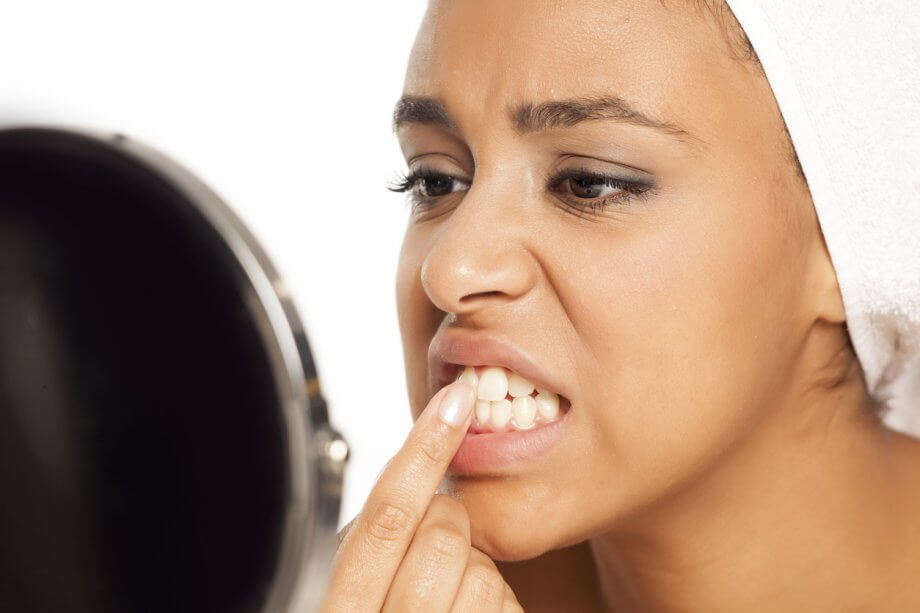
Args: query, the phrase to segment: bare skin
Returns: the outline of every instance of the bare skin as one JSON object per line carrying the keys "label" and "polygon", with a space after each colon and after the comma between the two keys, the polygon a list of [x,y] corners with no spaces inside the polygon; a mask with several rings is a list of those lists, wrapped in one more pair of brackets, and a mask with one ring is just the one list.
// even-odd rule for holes
{"label": "bare skin", "polygon": [[[442,0],[431,3],[410,60],[403,94],[427,113],[404,113],[396,130],[409,167],[413,206],[401,254],[397,291],[410,397],[414,416],[434,397],[427,357],[433,337],[446,329],[511,342],[562,380],[573,411],[567,436],[540,459],[475,477],[446,474],[445,489],[460,504],[439,506],[439,518],[465,535],[458,556],[496,559],[508,590],[527,611],[909,611],[920,604],[920,443],[888,430],[877,420],[847,336],[843,304],[806,184],[797,173],[770,86],[756,65],[739,60],[721,26],[692,2],[481,0]],[[431,570],[404,571],[346,546],[333,577],[330,608],[354,581],[399,584],[403,610],[458,610],[459,591],[420,604]],[[544,121],[562,101],[578,111],[561,121]],[[413,516],[403,531],[414,535],[423,519]],[[387,494],[385,478],[371,497]],[[356,530],[368,533],[361,514]]]}

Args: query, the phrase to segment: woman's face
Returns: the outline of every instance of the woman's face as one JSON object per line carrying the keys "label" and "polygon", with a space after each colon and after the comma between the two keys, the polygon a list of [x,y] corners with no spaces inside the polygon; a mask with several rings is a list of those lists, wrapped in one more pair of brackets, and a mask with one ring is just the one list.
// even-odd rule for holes
{"label": "woman's face", "polygon": [[[526,356],[569,403],[562,436],[537,456],[453,475],[450,484],[471,515],[474,544],[498,559],[523,559],[613,529],[673,501],[722,466],[779,417],[798,376],[800,347],[816,317],[808,297],[822,243],[806,187],[797,177],[769,85],[755,66],[738,59],[720,26],[692,2],[632,0],[537,2],[530,0],[444,0],[431,3],[411,56],[403,94],[415,102],[402,105],[397,133],[411,173],[427,176],[417,182],[398,272],[398,308],[412,409],[416,415],[443,382],[428,364],[432,343],[459,360],[489,366],[508,353]],[[505,352],[489,352],[497,341]]]}

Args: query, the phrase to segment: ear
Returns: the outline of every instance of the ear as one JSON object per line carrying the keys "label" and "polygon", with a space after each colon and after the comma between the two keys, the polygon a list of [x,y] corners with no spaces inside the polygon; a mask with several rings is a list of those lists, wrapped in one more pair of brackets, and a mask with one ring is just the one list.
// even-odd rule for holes
{"label": "ear", "polygon": [[822,233],[818,231],[813,244],[811,261],[812,275],[811,275],[816,318],[834,324],[841,324],[845,322],[846,316],[837,276]]}

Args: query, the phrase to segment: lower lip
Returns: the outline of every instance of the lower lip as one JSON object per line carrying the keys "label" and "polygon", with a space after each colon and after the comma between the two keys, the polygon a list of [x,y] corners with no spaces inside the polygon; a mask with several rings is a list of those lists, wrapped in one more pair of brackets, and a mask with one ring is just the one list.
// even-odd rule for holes
{"label": "lower lip", "polygon": [[450,473],[460,476],[479,476],[504,472],[524,465],[535,460],[546,453],[565,436],[572,407],[567,407],[561,418],[556,422],[528,430],[497,433],[484,433],[476,434],[468,432],[450,465]]}

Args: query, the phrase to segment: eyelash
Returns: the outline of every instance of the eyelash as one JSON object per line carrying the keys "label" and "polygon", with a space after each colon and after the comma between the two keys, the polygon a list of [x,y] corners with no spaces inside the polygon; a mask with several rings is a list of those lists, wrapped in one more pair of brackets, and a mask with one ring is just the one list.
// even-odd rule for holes
{"label": "eyelash", "polygon": [[606,207],[626,204],[635,198],[647,198],[654,186],[650,182],[638,180],[631,180],[601,173],[584,168],[561,170],[547,178],[547,183],[551,189],[557,189],[566,181],[580,180],[586,181],[590,184],[597,184],[621,190],[618,194],[602,198],[592,199],[584,199],[576,204],[566,201],[569,205],[577,209],[583,210],[587,209],[596,214]]}
{"label": "eyelash", "polygon": [[[584,168],[578,169],[567,169],[559,171],[547,178],[547,183],[550,189],[556,190],[566,181],[584,181],[590,184],[614,188],[622,191],[616,195],[595,199],[578,199],[584,202],[573,203],[567,200],[567,205],[579,210],[588,210],[596,214],[606,207],[625,203],[635,198],[646,198],[654,187],[650,182],[625,179],[600,173]],[[449,174],[423,167],[400,177],[388,187],[391,191],[400,193],[413,192],[423,180],[444,179],[463,183],[467,183]],[[444,196],[424,196],[413,194],[418,205]]]}
{"label": "eyelash", "polygon": [[421,181],[438,178],[445,178],[454,181],[460,181],[459,179],[447,173],[439,172],[429,168],[423,167],[419,169],[411,172],[407,175],[400,173],[400,176],[387,188],[391,191],[399,193],[403,193],[412,191],[419,185]]}

